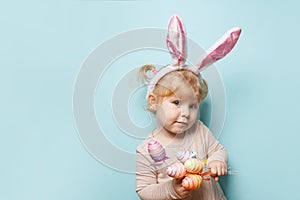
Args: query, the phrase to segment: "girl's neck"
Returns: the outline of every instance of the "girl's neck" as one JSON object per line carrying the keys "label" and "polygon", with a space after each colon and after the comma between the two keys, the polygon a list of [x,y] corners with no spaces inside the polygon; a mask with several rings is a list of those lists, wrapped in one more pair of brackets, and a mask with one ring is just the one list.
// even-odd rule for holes
{"label": "girl's neck", "polygon": [[176,144],[181,142],[183,137],[184,137],[185,133],[178,134],[172,133],[168,131],[163,128],[159,128],[158,126],[152,133],[152,137],[156,140],[160,142],[163,146],[167,146],[171,144]]}

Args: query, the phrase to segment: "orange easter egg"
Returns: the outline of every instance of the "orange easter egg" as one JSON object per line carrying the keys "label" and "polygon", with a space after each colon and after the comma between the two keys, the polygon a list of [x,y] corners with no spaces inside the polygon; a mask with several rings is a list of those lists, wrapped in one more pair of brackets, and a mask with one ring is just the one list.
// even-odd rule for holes
{"label": "orange easter egg", "polygon": [[203,169],[203,165],[202,161],[201,161],[197,158],[189,158],[189,159],[185,161],[184,165],[186,168],[187,172],[192,173],[200,173]]}
{"label": "orange easter egg", "polygon": [[182,181],[182,185],[185,189],[190,190],[194,190],[200,188],[202,181],[202,177],[200,175],[196,174],[190,174],[186,176]]}

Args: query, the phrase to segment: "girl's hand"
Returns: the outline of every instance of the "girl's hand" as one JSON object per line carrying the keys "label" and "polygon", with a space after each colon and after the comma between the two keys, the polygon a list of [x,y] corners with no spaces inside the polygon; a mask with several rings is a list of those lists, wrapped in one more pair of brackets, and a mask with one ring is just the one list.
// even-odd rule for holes
{"label": "girl's hand", "polygon": [[227,174],[227,167],[226,163],[219,161],[213,161],[208,164],[207,168],[209,168],[211,172],[211,176],[215,178],[215,181],[217,181],[220,179],[217,177],[222,176],[223,176]]}
{"label": "girl's hand", "polygon": [[182,179],[178,179],[174,178],[173,181],[173,186],[175,191],[181,198],[185,198],[185,197],[189,196],[191,191],[190,190],[186,190],[182,185],[181,182],[182,184],[183,177]]}

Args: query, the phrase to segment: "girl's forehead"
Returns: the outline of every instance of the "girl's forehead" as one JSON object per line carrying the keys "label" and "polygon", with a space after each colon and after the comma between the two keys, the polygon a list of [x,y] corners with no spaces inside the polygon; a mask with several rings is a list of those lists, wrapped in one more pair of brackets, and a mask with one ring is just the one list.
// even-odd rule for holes
{"label": "girl's forehead", "polygon": [[197,97],[195,92],[190,88],[184,88],[186,89],[181,88],[181,89],[174,91],[174,92],[170,97],[170,98],[174,98],[182,100],[191,101],[197,101]]}

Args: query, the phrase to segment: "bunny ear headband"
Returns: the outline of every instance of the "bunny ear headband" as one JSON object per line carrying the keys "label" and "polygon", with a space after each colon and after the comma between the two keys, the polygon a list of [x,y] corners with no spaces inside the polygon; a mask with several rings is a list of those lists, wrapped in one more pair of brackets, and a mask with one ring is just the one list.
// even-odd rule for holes
{"label": "bunny ear headband", "polygon": [[149,94],[153,92],[155,86],[160,79],[167,74],[173,71],[186,69],[198,75],[206,67],[227,55],[233,48],[238,40],[241,32],[241,28],[233,28],[229,30],[211,47],[202,55],[200,56],[198,60],[194,66],[189,66],[185,65],[187,54],[186,35],[183,24],[181,20],[177,15],[173,15],[169,21],[167,37],[166,40],[167,46],[172,57],[172,64],[167,66],[163,68],[158,71],[154,70],[154,75],[149,84],[146,98],[148,99]]}

